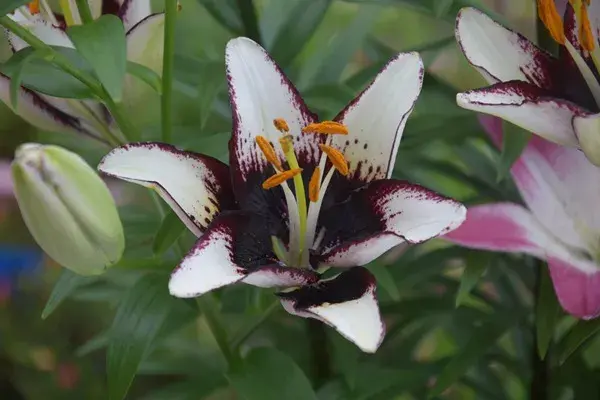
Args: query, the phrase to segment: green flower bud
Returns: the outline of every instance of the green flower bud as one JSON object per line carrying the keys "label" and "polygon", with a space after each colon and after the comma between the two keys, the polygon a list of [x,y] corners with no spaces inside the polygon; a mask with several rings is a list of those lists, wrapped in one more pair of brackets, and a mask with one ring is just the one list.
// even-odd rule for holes
{"label": "green flower bud", "polygon": [[34,144],[23,144],[17,149],[12,166],[12,175],[15,194],[24,220],[29,230],[42,249],[58,263],[82,275],[93,275],[102,273],[105,269],[119,260],[124,252],[124,234],[115,203],[106,185],[91,167],[78,155],[57,146]]}

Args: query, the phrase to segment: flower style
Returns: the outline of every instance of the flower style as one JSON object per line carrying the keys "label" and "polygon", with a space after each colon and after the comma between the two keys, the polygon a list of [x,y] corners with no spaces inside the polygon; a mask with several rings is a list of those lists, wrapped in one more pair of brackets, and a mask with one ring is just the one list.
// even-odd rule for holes
{"label": "flower style", "polygon": [[[230,167],[208,156],[179,150],[167,144],[137,143],[115,149],[100,162],[99,171],[155,189],[199,239],[172,274],[168,289],[172,295],[185,298],[199,296],[214,289],[238,282],[264,287],[288,288],[278,293],[285,309],[291,314],[318,319],[332,326],[366,352],[375,352],[386,333],[377,305],[374,277],[363,266],[394,246],[403,243],[418,243],[454,229],[464,220],[466,209],[459,203],[416,185],[390,178],[404,126],[421,89],[423,69],[422,61],[416,53],[401,54],[391,60],[373,82],[332,121],[318,122],[316,115],[310,112],[297,91],[264,49],[250,39],[240,38],[231,41],[226,48],[227,75],[233,116],[233,133],[229,145]],[[321,276],[329,267],[342,268],[342,273],[332,277]]]}
{"label": "flower style", "polygon": [[[526,207],[513,203],[499,203],[480,205],[469,208],[467,221],[444,238],[467,247],[506,252],[523,252],[547,261],[558,298],[563,308],[572,315],[584,319],[600,316],[600,214],[592,212],[600,201],[600,169],[589,163],[583,154],[577,149],[564,147],[534,136],[512,168],[511,173],[525,203]],[[486,115],[481,119],[495,143],[500,147],[502,133],[501,120]]]}
{"label": "flower style", "polygon": [[600,2],[596,0],[569,0],[562,20],[553,0],[538,0],[539,15],[554,39],[560,46],[559,57],[555,58],[521,35],[502,26],[476,9],[468,8],[461,10],[457,19],[456,36],[463,52],[471,64],[487,79],[491,86],[457,94],[457,103],[462,107],[500,117],[555,143],[570,147],[581,148],[592,163],[600,166],[600,51],[598,37],[600,30]]}
{"label": "flower style", "polygon": [[[53,97],[21,87],[18,99],[18,108],[14,108],[10,100],[10,78],[0,72],[0,99],[18,115],[36,127],[49,131],[82,133],[99,139],[107,129],[116,133],[112,118],[103,105],[91,100],[85,101]],[[162,42],[164,14],[151,14],[150,0],[88,0],[94,17],[104,14],[114,14],[120,17],[127,33],[127,60],[142,64],[159,73],[162,67]],[[73,1],[62,2],[64,15],[53,13],[47,5],[47,0],[36,0],[26,6],[18,8],[10,17],[49,45],[73,48],[73,44],[65,31],[68,26],[80,23],[79,14]],[[14,53],[30,45],[9,31],[4,32]],[[133,100],[135,85],[128,76],[125,85],[123,102],[127,103]]]}

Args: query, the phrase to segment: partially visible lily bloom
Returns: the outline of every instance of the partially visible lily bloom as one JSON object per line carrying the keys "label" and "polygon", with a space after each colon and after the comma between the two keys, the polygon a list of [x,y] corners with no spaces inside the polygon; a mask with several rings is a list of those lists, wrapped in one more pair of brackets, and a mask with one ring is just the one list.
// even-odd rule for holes
{"label": "partially visible lily bloom", "polygon": [[[167,144],[137,143],[115,149],[102,160],[99,171],[155,189],[199,239],[172,274],[168,288],[172,295],[183,298],[196,297],[215,289],[238,282],[264,287],[288,288],[278,293],[285,309],[292,314],[320,320],[332,326],[366,352],[376,352],[386,331],[377,306],[375,278],[363,266],[393,247],[403,243],[418,243],[452,230],[464,220],[466,210],[461,204],[415,184],[390,179],[403,129],[422,87],[423,65],[417,53],[400,54],[391,60],[371,84],[332,121],[318,122],[317,116],[309,111],[296,89],[262,47],[247,38],[237,38],[228,43],[226,51],[227,74],[233,117],[233,133],[229,144],[230,166],[208,156],[179,150]],[[321,275],[330,267],[341,269],[341,273],[326,277]]]}
{"label": "partially visible lily bloom", "polygon": [[[499,203],[479,205],[469,208],[467,221],[444,238],[467,247],[504,252],[526,253],[547,261],[554,286],[561,305],[569,313],[579,318],[590,319],[600,315],[600,214],[595,211],[600,203],[600,169],[591,164],[579,150],[560,146],[538,137],[534,136],[512,168],[511,174],[527,207],[512,203]],[[502,139],[501,120],[486,115],[481,120],[495,143],[500,147]]]}
{"label": "partially visible lily bloom", "polygon": [[600,0],[569,0],[563,19],[558,12],[554,0],[538,0],[539,15],[554,40],[560,45],[559,57],[555,58],[521,35],[502,26],[478,10],[471,8],[462,9],[457,20],[456,35],[462,50],[470,63],[487,79],[491,86],[457,94],[457,103],[462,107],[500,117],[555,143],[570,147],[581,148],[592,163],[600,166],[600,44],[599,40],[600,24]]}
{"label": "partially visible lily bloom", "polygon": [[[10,79],[0,72],[0,99],[19,116],[40,129],[57,132],[72,132],[85,134],[100,139],[107,130],[120,136],[110,115],[103,105],[92,100],[86,101],[58,98],[35,92],[22,87],[18,99],[18,108],[14,108],[10,100]],[[144,65],[159,73],[162,67],[164,14],[151,14],[150,0],[88,0],[94,17],[104,14],[114,14],[120,17],[124,24],[127,36],[127,60]],[[18,8],[10,17],[49,45],[73,48],[73,44],[65,31],[68,26],[80,23],[79,14],[74,0],[61,1],[62,14],[53,13],[45,0],[36,0],[28,5]],[[128,105],[139,90],[138,83],[127,76],[123,93],[123,102]],[[16,52],[28,46],[24,41],[7,30],[6,32],[12,51]]]}

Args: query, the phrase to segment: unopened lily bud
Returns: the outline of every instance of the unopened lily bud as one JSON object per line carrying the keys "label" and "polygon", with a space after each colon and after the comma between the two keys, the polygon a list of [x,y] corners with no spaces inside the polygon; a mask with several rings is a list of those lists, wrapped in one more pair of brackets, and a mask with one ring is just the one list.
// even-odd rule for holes
{"label": "unopened lily bud", "polygon": [[29,230],[42,249],[59,264],[82,275],[93,275],[102,273],[106,268],[120,260],[124,250],[124,234],[115,203],[106,185],[91,167],[79,156],[58,146],[34,144],[24,144],[17,149],[12,166],[12,175],[15,194],[24,220]]}

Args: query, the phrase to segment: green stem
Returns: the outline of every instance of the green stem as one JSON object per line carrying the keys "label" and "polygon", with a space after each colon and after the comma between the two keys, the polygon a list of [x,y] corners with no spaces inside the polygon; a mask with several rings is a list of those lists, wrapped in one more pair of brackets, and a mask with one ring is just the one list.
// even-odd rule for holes
{"label": "green stem", "polygon": [[107,93],[103,97],[104,102],[108,110],[115,120],[121,131],[127,140],[132,141],[139,141],[141,136],[138,130],[125,115],[122,108],[120,103],[116,103]]}
{"label": "green stem", "polygon": [[244,35],[250,38],[261,45],[261,41],[262,42],[257,20],[255,8],[252,0],[237,0],[238,7],[244,28]]}
{"label": "green stem", "polygon": [[172,88],[174,64],[175,30],[178,10],[177,0],[165,0],[165,7],[164,44],[163,60],[162,83],[161,111],[162,131],[162,141],[168,143],[172,140]]}
{"label": "green stem", "polygon": [[234,336],[230,341],[231,347],[236,349],[248,339],[274,312],[275,310],[279,309],[280,301],[274,301],[257,319],[248,325],[244,327],[237,333]]}
{"label": "green stem", "polygon": [[227,333],[216,311],[216,304],[210,294],[206,294],[197,298],[196,299],[198,306],[206,321],[209,328],[223,355],[226,360],[230,370],[233,371],[238,370],[241,366],[241,358],[238,351],[231,348],[227,338]]}
{"label": "green stem", "polygon": [[93,22],[93,18],[90,7],[89,6],[88,0],[76,0],[76,2],[79,13],[82,23],[86,24],[89,23]]}

